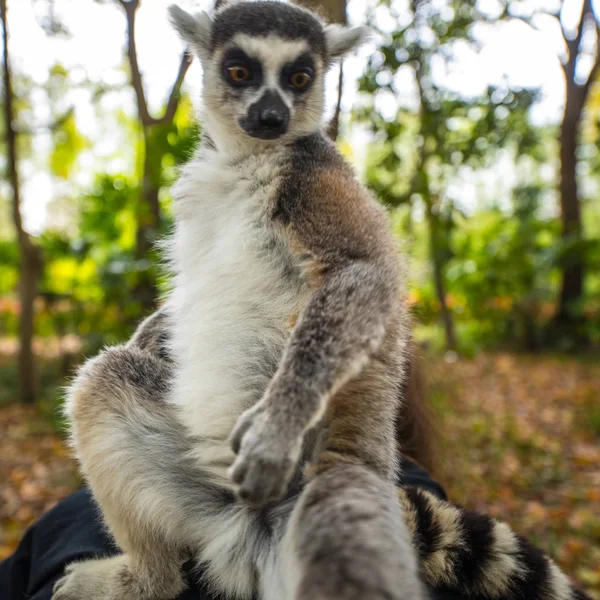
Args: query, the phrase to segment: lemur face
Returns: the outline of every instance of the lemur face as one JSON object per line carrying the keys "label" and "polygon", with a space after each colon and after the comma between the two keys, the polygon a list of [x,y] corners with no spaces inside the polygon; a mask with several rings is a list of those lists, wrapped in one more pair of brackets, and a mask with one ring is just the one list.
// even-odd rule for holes
{"label": "lemur face", "polygon": [[223,120],[230,123],[232,129],[239,128],[251,137],[263,140],[275,140],[289,133],[294,137],[309,133],[318,127],[323,113],[323,96],[324,62],[323,57],[312,51],[305,40],[288,40],[273,34],[266,37],[255,37],[238,32],[232,39],[216,52],[214,57],[215,65],[206,73],[205,104],[211,111],[218,112]]}
{"label": "lemur face", "polygon": [[241,2],[226,6],[211,16],[204,13],[192,16],[175,6],[170,7],[171,20],[182,37],[202,61],[204,76],[203,96],[204,104],[204,123],[211,137],[232,139],[242,142],[244,138],[265,144],[286,142],[312,133],[321,127],[324,107],[324,83],[327,70],[335,60],[358,46],[366,37],[367,29],[325,25],[309,11],[277,1]]}

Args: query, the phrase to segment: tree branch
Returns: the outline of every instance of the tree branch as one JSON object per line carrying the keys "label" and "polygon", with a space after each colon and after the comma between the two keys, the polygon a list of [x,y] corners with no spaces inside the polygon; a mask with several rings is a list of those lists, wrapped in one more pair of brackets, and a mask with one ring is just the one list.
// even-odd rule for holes
{"label": "tree branch", "polygon": [[343,62],[340,62],[339,66],[338,89],[338,93],[336,105],[334,113],[327,127],[327,134],[331,140],[336,141],[339,133],[339,125],[341,110],[341,106],[343,91]]}
{"label": "tree branch", "polygon": [[17,163],[17,147],[14,110],[13,102],[14,98],[10,65],[9,44],[9,37],[6,0],[0,0],[0,18],[3,30],[3,68],[2,75],[4,90],[4,115],[7,146],[8,180],[10,184],[12,193],[12,207],[13,219],[19,243],[25,246],[28,242],[28,236],[23,227],[21,209],[20,186]]}
{"label": "tree branch", "polygon": [[596,14],[593,3],[592,4],[591,14],[594,19],[596,23],[597,27],[600,27],[600,14]]}
{"label": "tree branch", "polygon": [[182,56],[178,72],[172,87],[164,113],[161,117],[155,118],[150,115],[144,89],[142,76],[139,67],[135,37],[135,24],[137,11],[140,5],[140,0],[117,0],[125,12],[127,21],[127,51],[131,74],[131,80],[135,93],[138,112],[141,123],[145,127],[170,123],[173,119],[178,107],[181,94],[181,88],[186,74],[191,63],[191,55],[186,51]]}
{"label": "tree branch", "polygon": [[584,104],[589,94],[590,89],[593,84],[596,80],[600,69],[600,23],[596,22],[596,49],[594,61],[592,68],[586,81],[583,86],[583,99]]}
{"label": "tree branch", "polygon": [[583,34],[585,22],[589,14],[592,14],[591,0],[584,0],[582,7],[580,18],[578,23],[575,37],[572,39],[567,38],[565,30],[561,27],[562,34],[568,50],[568,61],[565,67],[565,71],[566,75],[570,80],[574,80],[575,76],[575,70],[580,46]]}
{"label": "tree branch", "polygon": [[521,21],[529,26],[533,29],[540,31],[540,27],[534,23],[532,14],[528,16],[522,15],[514,15],[508,12],[507,15],[510,19],[513,19]]}
{"label": "tree branch", "polygon": [[159,119],[152,119],[153,124],[161,124],[170,123],[173,119],[177,110],[181,96],[181,88],[187,72],[190,66],[192,58],[188,51],[185,51],[182,56],[178,72],[172,87],[164,114]]}
{"label": "tree branch", "polygon": [[[537,31],[541,31],[541,28],[534,21],[535,14],[529,15],[522,15],[514,14],[507,10],[506,10],[503,16],[511,19],[518,20],[524,23],[533,29]],[[543,12],[544,15],[550,16],[550,13]]]}
{"label": "tree branch", "polygon": [[[534,15],[517,15],[510,12],[507,7],[504,15],[509,18],[521,21],[536,31],[542,31],[542,28],[534,22]],[[564,31],[560,19],[560,11],[555,12],[553,11],[542,11],[541,14],[555,19],[561,29],[561,33],[564,40]],[[566,66],[568,63],[568,57],[559,56],[558,57],[560,65],[566,77]]]}
{"label": "tree branch", "polygon": [[139,118],[144,126],[152,125],[152,119],[149,113],[137,56],[137,50],[135,38],[135,24],[136,14],[139,7],[139,0],[117,0],[125,12],[127,21],[127,51],[131,74],[131,81],[135,92]]}

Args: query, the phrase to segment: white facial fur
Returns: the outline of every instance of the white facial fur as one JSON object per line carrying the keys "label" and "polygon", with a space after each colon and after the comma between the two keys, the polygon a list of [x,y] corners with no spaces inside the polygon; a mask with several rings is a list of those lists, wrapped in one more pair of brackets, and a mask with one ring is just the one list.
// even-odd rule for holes
{"label": "white facial fur", "polygon": [[[250,152],[260,147],[283,144],[316,131],[322,126],[324,106],[324,90],[325,66],[320,56],[311,53],[315,68],[314,78],[310,89],[300,96],[281,85],[281,72],[284,66],[291,63],[300,56],[311,52],[305,40],[286,40],[273,35],[266,37],[254,37],[244,34],[237,34],[224,47],[217,49],[209,59],[202,61],[204,69],[203,106],[202,116],[207,132],[219,149],[235,151],[243,149]],[[267,90],[277,93],[290,111],[289,127],[286,133],[274,140],[259,140],[250,137],[238,122],[247,114],[249,106],[258,101]],[[262,65],[263,76],[260,86],[234,91],[222,77],[222,57],[229,48],[239,48]]]}
{"label": "white facial fur", "polygon": [[[307,39],[293,39],[278,35],[276,31],[267,35],[252,35],[240,32],[236,33],[224,44],[215,48],[210,45],[215,18],[225,18],[222,13],[227,7],[216,13],[217,17],[202,13],[192,16],[176,6],[171,6],[169,10],[172,23],[202,62],[204,77],[202,121],[206,132],[219,150],[232,154],[249,154],[274,146],[284,144],[319,130],[322,126],[324,107],[324,83],[327,70],[333,63],[362,44],[369,36],[369,29],[364,27],[350,28],[339,25],[322,25],[326,49],[325,56],[311,47]],[[248,112],[249,107],[268,91],[277,94],[289,111],[289,123],[285,133],[273,139],[257,139],[241,126],[240,121]],[[230,48],[237,48],[260,64],[263,75],[259,86],[232,87],[223,74],[223,57]],[[311,85],[304,93],[297,93],[282,83],[282,68],[301,56],[310,54],[314,65],[314,73]]]}
{"label": "white facial fur", "polygon": [[311,52],[305,40],[284,40],[274,35],[263,38],[252,37],[246,34],[237,34],[225,48],[236,47],[241,49],[249,56],[259,61],[264,69],[264,82],[253,97],[259,99],[267,88],[278,91],[290,109],[293,105],[293,92],[282,87],[279,75],[285,64],[291,63],[302,54]]}

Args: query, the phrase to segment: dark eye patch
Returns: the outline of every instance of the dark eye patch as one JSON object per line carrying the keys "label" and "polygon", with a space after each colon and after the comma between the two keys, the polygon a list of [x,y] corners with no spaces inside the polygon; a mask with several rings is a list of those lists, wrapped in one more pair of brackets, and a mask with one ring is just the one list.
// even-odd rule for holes
{"label": "dark eye patch", "polygon": [[[297,93],[305,93],[311,86],[315,76],[315,65],[314,60],[309,53],[306,53],[301,55],[292,62],[287,64],[282,68],[281,77],[281,83],[283,88],[291,89]],[[300,89],[296,88],[291,82],[295,73],[307,73],[310,77],[309,83]]]}
{"label": "dark eye patch", "polygon": [[[222,75],[227,83],[235,87],[239,87],[260,86],[262,79],[262,68],[261,63],[257,60],[248,56],[244,51],[239,48],[235,47],[227,50],[224,55],[222,60],[221,67]],[[249,77],[243,81],[237,81],[233,80],[230,74],[230,70],[236,67],[243,67],[249,71]]]}

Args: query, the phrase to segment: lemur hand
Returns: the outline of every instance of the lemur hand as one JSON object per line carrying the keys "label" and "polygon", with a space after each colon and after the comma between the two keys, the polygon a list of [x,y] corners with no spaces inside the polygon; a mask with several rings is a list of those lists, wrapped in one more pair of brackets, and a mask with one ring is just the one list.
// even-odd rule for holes
{"label": "lemur hand", "polygon": [[230,470],[230,475],[234,483],[240,485],[238,493],[241,499],[256,507],[260,507],[280,499],[285,492],[299,460],[302,442],[302,434],[295,434],[290,431],[290,422],[284,423],[277,417],[277,413],[270,408],[271,402],[264,399],[259,403],[241,415],[235,427],[231,439],[233,450],[238,456]]}

